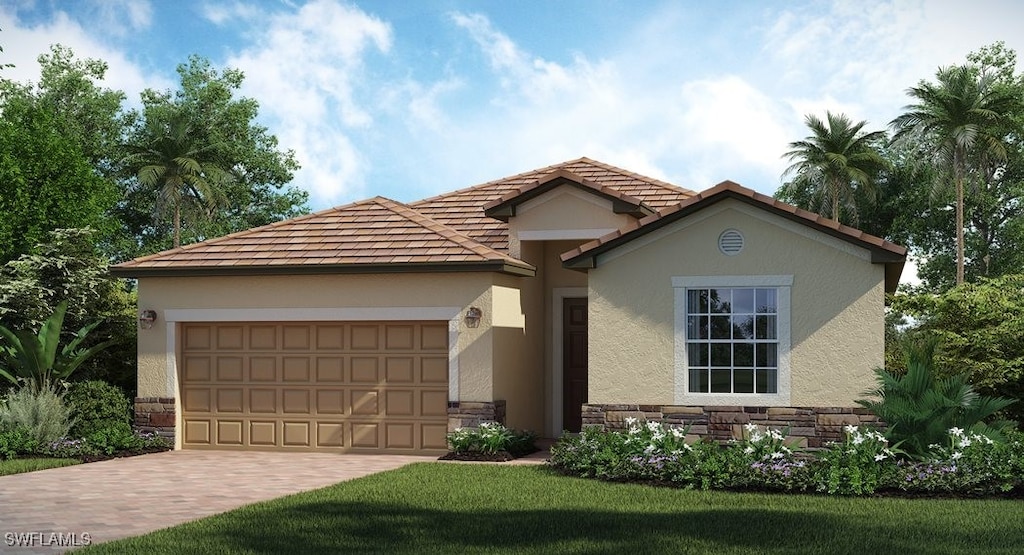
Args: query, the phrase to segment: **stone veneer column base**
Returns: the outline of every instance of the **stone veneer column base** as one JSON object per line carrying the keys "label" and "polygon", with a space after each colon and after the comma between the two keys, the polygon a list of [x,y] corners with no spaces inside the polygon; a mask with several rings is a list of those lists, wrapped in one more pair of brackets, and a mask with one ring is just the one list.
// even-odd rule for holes
{"label": "stone veneer column base", "polygon": [[175,398],[136,397],[134,404],[134,426],[136,430],[148,433],[156,433],[173,441],[175,440],[176,425]]}
{"label": "stone veneer column base", "polygon": [[626,418],[635,418],[642,421],[653,421],[673,425],[688,426],[691,435],[722,442],[742,437],[744,425],[750,423],[775,429],[789,428],[789,437],[798,440],[802,447],[822,447],[825,443],[841,439],[844,426],[849,425],[882,428],[885,423],[865,408],[804,407],[687,406],[626,404],[585,404],[582,409],[583,427],[596,426],[609,430],[626,430]]}
{"label": "stone veneer column base", "polygon": [[496,422],[504,425],[506,412],[506,402],[502,400],[491,402],[448,402],[448,432],[461,428],[478,428],[483,422]]}

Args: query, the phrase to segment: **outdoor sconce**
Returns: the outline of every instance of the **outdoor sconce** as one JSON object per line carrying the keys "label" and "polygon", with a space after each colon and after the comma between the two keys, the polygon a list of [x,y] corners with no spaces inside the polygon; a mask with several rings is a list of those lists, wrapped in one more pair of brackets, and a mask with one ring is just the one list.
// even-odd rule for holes
{"label": "outdoor sconce", "polygon": [[465,321],[468,328],[477,328],[479,324],[482,317],[482,310],[477,307],[470,307],[467,311],[465,315]]}
{"label": "outdoor sconce", "polygon": [[138,318],[141,329],[148,329],[152,328],[157,318],[156,311],[146,309],[148,310],[141,310]]}

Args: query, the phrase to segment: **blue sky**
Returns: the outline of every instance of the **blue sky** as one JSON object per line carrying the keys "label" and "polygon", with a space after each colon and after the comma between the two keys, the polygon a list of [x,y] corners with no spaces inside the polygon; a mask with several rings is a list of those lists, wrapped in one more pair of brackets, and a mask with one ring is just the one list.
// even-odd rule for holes
{"label": "blue sky", "polygon": [[938,66],[964,62],[966,53],[1000,39],[1024,54],[1024,5],[1012,1],[696,2],[529,1],[491,2],[454,0],[347,2],[338,0],[233,2],[114,0],[7,0],[0,9],[0,62],[17,64],[4,75],[20,81],[38,79],[37,56],[55,42],[70,46],[81,57],[101,58],[110,64],[106,85],[126,91],[134,104],[143,88],[169,89],[176,86],[175,66],[194,53],[208,57],[215,65],[241,68],[247,75],[243,93],[261,102],[261,120],[303,163],[294,183],[311,193],[311,207],[319,209],[379,194],[405,202],[585,155],[700,191],[728,178],[771,195],[779,185],[787,143],[805,136],[804,114],[838,110],[881,130],[907,102],[904,89],[933,76]]}

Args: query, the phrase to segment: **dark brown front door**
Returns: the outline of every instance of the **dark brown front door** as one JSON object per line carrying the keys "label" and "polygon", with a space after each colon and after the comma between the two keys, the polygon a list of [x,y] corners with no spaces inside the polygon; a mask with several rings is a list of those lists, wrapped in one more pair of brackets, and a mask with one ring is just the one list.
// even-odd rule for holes
{"label": "dark brown front door", "polygon": [[572,432],[580,432],[582,423],[581,411],[583,404],[587,403],[588,390],[587,369],[588,354],[587,339],[587,298],[564,298],[563,303],[563,359],[562,363],[563,377],[563,429]]}

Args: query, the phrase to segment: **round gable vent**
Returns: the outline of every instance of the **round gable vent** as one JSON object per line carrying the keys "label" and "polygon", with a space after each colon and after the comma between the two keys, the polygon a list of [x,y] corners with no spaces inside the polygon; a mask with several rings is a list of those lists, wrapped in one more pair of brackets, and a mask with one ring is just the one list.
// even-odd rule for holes
{"label": "round gable vent", "polygon": [[740,253],[744,246],[744,237],[740,231],[733,229],[728,229],[720,234],[718,241],[718,245],[721,252],[726,255],[732,256]]}

